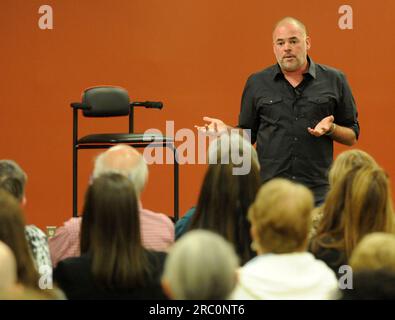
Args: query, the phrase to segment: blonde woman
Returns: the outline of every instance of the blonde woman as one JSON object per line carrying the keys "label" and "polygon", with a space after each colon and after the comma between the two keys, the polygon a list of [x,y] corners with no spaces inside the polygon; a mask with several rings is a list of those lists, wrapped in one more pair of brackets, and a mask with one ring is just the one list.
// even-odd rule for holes
{"label": "blonde woman", "polygon": [[315,259],[313,255],[307,251],[307,237],[311,222],[311,212],[314,204],[312,192],[304,186],[282,179],[274,179],[262,186],[248,213],[248,217],[251,223],[251,233],[253,240],[253,248],[257,251],[257,256],[244,265],[239,271],[239,280],[238,285],[232,297],[236,299],[329,299],[334,298],[337,292],[337,282],[335,274],[321,261]]}
{"label": "blonde woman", "polygon": [[[364,151],[356,149],[354,149],[343,152],[337,156],[336,160],[334,161],[330,170],[328,179],[329,181],[330,189],[336,186],[336,184],[340,179],[342,177],[346,176],[351,169],[358,167],[368,166],[373,167],[377,167],[378,165],[374,158]],[[309,235],[309,239],[313,238],[316,234],[318,227],[323,215],[323,205],[314,209],[313,214],[313,221],[311,230]]]}
{"label": "blonde woman", "polygon": [[353,250],[361,239],[366,235],[372,232],[394,232],[394,214],[388,177],[384,171],[380,167],[364,166],[362,167],[355,167],[344,176],[339,178],[339,180],[330,190],[323,208],[323,217],[318,229],[317,234],[312,240],[311,245],[311,251],[318,258],[324,261],[337,273],[340,266],[347,264]]}

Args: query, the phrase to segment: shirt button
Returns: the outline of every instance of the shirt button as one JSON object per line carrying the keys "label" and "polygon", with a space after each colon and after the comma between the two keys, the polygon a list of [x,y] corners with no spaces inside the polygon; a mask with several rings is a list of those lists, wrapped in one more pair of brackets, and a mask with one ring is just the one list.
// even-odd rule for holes
{"label": "shirt button", "polygon": [[298,121],[298,117],[297,118],[296,116],[295,121]]}
{"label": "shirt button", "polygon": [[298,138],[296,137],[294,137],[294,141],[298,141]]}
{"label": "shirt button", "polygon": [[294,176],[292,176],[292,180],[296,180],[296,177]]}

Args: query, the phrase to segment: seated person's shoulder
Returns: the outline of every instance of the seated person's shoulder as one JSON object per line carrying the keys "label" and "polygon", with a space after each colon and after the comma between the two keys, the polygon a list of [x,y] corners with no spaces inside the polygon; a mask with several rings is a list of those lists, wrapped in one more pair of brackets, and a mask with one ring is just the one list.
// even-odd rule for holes
{"label": "seated person's shoulder", "polygon": [[191,222],[196,210],[196,207],[192,207],[186,212],[184,216],[177,221],[175,225],[175,238],[177,239],[179,238],[188,231],[189,225],[190,227]]}
{"label": "seated person's shoulder", "polygon": [[25,228],[25,233],[28,238],[45,239],[47,238],[46,234],[39,228],[37,226],[33,225],[26,225]]}
{"label": "seated person's shoulder", "polygon": [[82,218],[80,217],[73,217],[63,223],[63,225],[57,228],[55,232],[55,236],[51,238],[50,237],[50,241],[55,239],[60,236],[64,236],[68,234],[74,234],[77,233],[78,235],[81,227]]}
{"label": "seated person's shoulder", "polygon": [[83,256],[76,257],[72,257],[59,261],[59,262],[54,270],[55,278],[57,274],[61,273],[68,274],[72,274],[75,272],[85,271],[90,270],[91,260],[91,258],[86,255],[81,255]]}
{"label": "seated person's shoulder", "polygon": [[170,227],[174,228],[174,224],[170,217],[164,213],[156,212],[146,209],[141,209],[140,212],[142,220],[143,221],[149,221],[153,223],[165,224]]}
{"label": "seated person's shoulder", "polygon": [[64,227],[69,227],[67,228],[75,227],[79,227],[81,226],[82,218],[80,217],[73,217],[68,220],[64,222]]}

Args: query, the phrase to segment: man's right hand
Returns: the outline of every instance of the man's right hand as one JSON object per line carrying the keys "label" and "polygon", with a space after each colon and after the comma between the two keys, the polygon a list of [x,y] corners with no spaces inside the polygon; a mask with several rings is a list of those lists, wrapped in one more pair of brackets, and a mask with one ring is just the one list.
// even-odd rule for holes
{"label": "man's right hand", "polygon": [[217,136],[227,132],[228,127],[222,120],[208,117],[203,117],[203,120],[210,123],[203,125],[205,126],[199,126],[195,125],[195,128],[197,128],[198,132],[209,135],[212,135]]}

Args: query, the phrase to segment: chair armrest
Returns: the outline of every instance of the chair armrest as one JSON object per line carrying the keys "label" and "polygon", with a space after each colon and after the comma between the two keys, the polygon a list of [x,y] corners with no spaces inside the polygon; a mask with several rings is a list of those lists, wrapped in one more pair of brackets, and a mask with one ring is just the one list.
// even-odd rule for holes
{"label": "chair armrest", "polygon": [[85,104],[78,102],[74,102],[69,105],[74,109],[78,109],[87,110],[91,109],[91,107]]}
{"label": "chair armrest", "polygon": [[130,108],[137,107],[143,107],[147,108],[162,109],[163,107],[163,103],[161,102],[146,101],[144,102],[133,102],[130,104]]}

